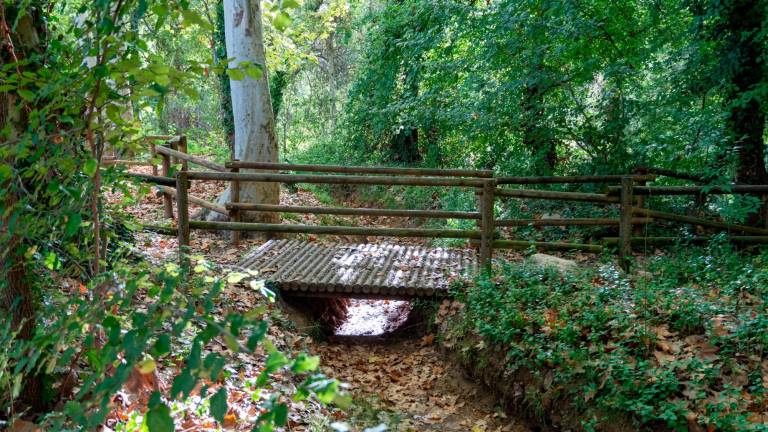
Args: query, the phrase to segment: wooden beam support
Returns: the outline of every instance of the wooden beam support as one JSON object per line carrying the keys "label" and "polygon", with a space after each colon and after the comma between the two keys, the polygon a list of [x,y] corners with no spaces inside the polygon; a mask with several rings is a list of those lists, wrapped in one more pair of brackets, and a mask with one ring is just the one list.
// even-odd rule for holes
{"label": "wooden beam support", "polygon": [[[637,245],[647,245],[651,246],[668,245],[680,243],[707,243],[719,237],[709,236],[693,236],[691,237],[631,237],[631,243]],[[745,245],[752,244],[768,244],[768,236],[728,236],[727,239],[732,242]],[[601,239],[604,245],[615,245],[619,243],[619,237],[605,237]]]}
{"label": "wooden beam support", "polygon": [[144,174],[132,173],[129,172],[124,175],[145,183],[150,183],[160,185],[171,186],[175,186],[175,180],[173,177],[161,176],[148,175]]}
{"label": "wooden beam support", "polygon": [[238,209],[246,211],[276,212],[287,213],[316,214],[327,214],[342,215],[365,216],[411,217],[430,218],[461,219],[480,219],[481,216],[479,212],[446,211],[438,210],[421,210],[399,209],[355,208],[325,207],[301,206],[278,205],[243,203],[234,202],[225,204],[227,209]]}
{"label": "wooden beam support", "polygon": [[[633,188],[633,195],[639,195],[661,196],[666,195],[690,195],[713,194],[759,194],[768,193],[768,185],[745,185],[718,186],[714,187],[692,186],[637,186]],[[608,195],[616,195],[620,194],[620,188],[614,187],[610,187],[608,191]]]}
{"label": "wooden beam support", "polygon": [[175,157],[212,170],[219,172],[226,172],[227,168],[223,165],[195,156],[165,147],[159,146],[161,147],[157,147],[157,153]]}
{"label": "wooden beam support", "polygon": [[335,175],[303,175],[263,173],[235,173],[199,172],[189,172],[189,180],[215,180],[228,181],[237,180],[243,182],[270,182],[293,183],[340,184],[375,185],[431,186],[476,187],[482,187],[485,180],[470,178],[431,177],[377,176]]}
{"label": "wooden beam support", "polygon": [[[557,176],[535,177],[497,177],[497,184],[517,184],[521,185],[530,184],[539,184],[594,183],[619,183],[624,175],[593,175],[589,176]],[[653,181],[656,177],[653,175],[632,175],[634,181]]]}
{"label": "wooden beam support", "polygon": [[768,229],[736,224],[731,224],[723,222],[714,221],[702,218],[680,215],[664,212],[639,208],[633,208],[633,213],[657,219],[679,222],[694,225],[698,225],[716,228],[755,234],[768,235]]}
{"label": "wooden beam support", "polygon": [[[188,195],[188,202],[196,205],[224,215],[228,215],[229,213],[225,207],[219,205],[197,197],[192,195]],[[167,194],[173,197],[177,197],[177,192],[175,188],[159,185],[155,187],[161,195]]]}
{"label": "wooden beam support", "polygon": [[226,168],[254,169],[278,171],[325,172],[329,173],[352,174],[382,174],[401,175],[422,176],[490,178],[494,175],[492,170],[439,169],[423,168],[381,167],[350,166],[336,165],[300,164],[257,162],[234,161],[226,163]]}
{"label": "wooden beam support", "polygon": [[619,202],[618,197],[609,196],[601,194],[590,193],[572,192],[549,191],[543,190],[517,189],[507,189],[497,188],[495,192],[497,196],[517,198],[545,199],[550,200],[582,201],[600,203],[615,203]]}
{"label": "wooden beam support", "polygon": [[[495,223],[497,227],[518,227],[533,226],[537,227],[542,226],[618,226],[621,221],[617,218],[573,218],[565,219],[558,218],[554,219],[518,219],[496,220]],[[652,222],[653,218],[632,218],[633,225],[640,225]]]}
{"label": "wooden beam support", "polygon": [[603,249],[602,245],[590,244],[583,244],[559,242],[541,242],[533,241],[511,240],[495,240],[493,243],[494,248],[503,249],[509,249],[524,250],[533,246],[537,249],[544,250],[571,251],[580,251],[597,253],[601,253]]}
{"label": "wooden beam support", "polygon": [[379,228],[332,226],[318,226],[295,224],[279,224],[236,222],[198,221],[189,221],[190,229],[211,230],[229,230],[280,233],[294,233],[340,235],[360,235],[365,236],[443,238],[480,238],[481,234],[479,230],[437,229],[407,228]]}

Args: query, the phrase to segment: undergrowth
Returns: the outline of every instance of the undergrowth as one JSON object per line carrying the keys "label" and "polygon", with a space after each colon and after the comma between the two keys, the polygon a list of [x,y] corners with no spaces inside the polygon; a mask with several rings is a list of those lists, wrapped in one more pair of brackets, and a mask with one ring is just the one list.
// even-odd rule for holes
{"label": "undergrowth", "polygon": [[608,263],[598,268],[563,274],[551,269],[517,263],[501,263],[491,273],[483,275],[461,300],[466,304],[461,320],[452,325],[474,333],[482,339],[481,347],[504,347],[506,374],[530,373],[542,384],[541,398],[546,402],[565,399],[576,407],[583,430],[600,430],[609,415],[624,415],[643,430],[670,430],[766,431],[768,364],[764,350],[768,342],[768,318],[765,314],[765,303],[768,298],[768,253],[746,255],[719,243],[705,248],[677,250],[670,254],[651,257],[637,276],[627,277]]}

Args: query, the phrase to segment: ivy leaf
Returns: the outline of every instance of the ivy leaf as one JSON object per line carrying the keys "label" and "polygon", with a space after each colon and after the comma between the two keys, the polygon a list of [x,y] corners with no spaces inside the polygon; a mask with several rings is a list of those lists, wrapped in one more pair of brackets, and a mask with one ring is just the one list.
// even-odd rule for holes
{"label": "ivy leaf", "polygon": [[156,406],[147,412],[146,417],[146,425],[149,431],[150,432],[171,432],[175,431],[175,426],[172,418],[170,414],[170,410],[166,405],[161,403]]}
{"label": "ivy leaf", "polygon": [[210,413],[219,423],[223,424],[224,420],[227,410],[227,392],[222,386],[210,399]]}

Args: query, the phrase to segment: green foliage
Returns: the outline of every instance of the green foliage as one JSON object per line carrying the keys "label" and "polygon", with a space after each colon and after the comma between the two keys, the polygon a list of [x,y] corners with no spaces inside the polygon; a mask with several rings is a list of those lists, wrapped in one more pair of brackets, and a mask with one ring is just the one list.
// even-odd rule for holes
{"label": "green foliage", "polygon": [[688,430],[691,414],[696,422],[724,431],[765,430],[765,426],[755,422],[751,410],[765,403],[766,384],[762,377],[767,326],[764,309],[768,296],[768,255],[743,256],[720,243],[704,249],[681,249],[668,256],[652,257],[643,275],[629,280],[609,264],[593,270],[562,274],[553,269],[508,263],[485,275],[466,293],[466,313],[460,325],[482,337],[484,347],[499,346],[507,356],[506,373],[530,372],[544,385],[544,400],[565,398],[585,413],[580,417],[585,423],[609,421],[612,412],[627,415],[646,431],[666,427],[676,430]]}

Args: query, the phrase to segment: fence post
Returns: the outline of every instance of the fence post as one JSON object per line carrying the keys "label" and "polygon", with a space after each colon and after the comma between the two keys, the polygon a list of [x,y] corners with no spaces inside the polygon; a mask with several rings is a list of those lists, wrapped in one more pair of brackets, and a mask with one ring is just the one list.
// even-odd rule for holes
{"label": "fence post", "polygon": [[[179,139],[177,143],[177,149],[181,152],[187,154],[188,152],[187,140],[186,136],[182,135]],[[181,168],[184,172],[189,170],[189,162],[185,159],[180,159],[181,163]]]}
{"label": "fence post", "polygon": [[494,222],[494,196],[496,184],[495,178],[484,181],[480,203],[481,221],[481,233],[480,256],[480,261],[482,266],[486,266],[490,265],[493,254],[493,246],[495,225]]}
{"label": "fence post", "polygon": [[[171,195],[165,192],[163,195],[164,217],[168,219],[173,219],[173,201]],[[171,169],[171,164],[170,157],[165,154],[161,154],[162,161],[161,172],[162,177],[169,177]]]}
{"label": "fence post", "polygon": [[620,264],[625,271],[629,271],[630,261],[632,251],[631,238],[633,229],[632,224],[633,210],[632,212],[633,202],[633,179],[629,175],[621,178],[620,209],[619,242],[619,258]]}
{"label": "fence post", "polygon": [[[235,203],[240,203],[240,181],[236,180],[232,180],[230,187],[230,202]],[[240,222],[241,218],[241,213],[239,209],[233,208],[229,210],[229,217],[230,221],[235,222]],[[231,233],[231,242],[236,243],[240,240],[241,236],[240,231],[234,230]],[[239,173],[239,168],[231,168],[231,173]],[[235,162],[240,161],[237,159],[232,160]]]}
{"label": "fence post", "polygon": [[156,163],[157,152],[156,151],[156,145],[154,141],[153,140],[150,144],[150,153],[151,169],[152,175],[158,175],[158,171]]}
{"label": "fence post", "polygon": [[187,171],[179,171],[176,175],[176,186],[177,192],[176,196],[177,206],[177,222],[180,262],[183,270],[188,267],[188,261],[187,256],[189,251],[190,239],[189,214],[188,201],[188,187],[189,183]]}

